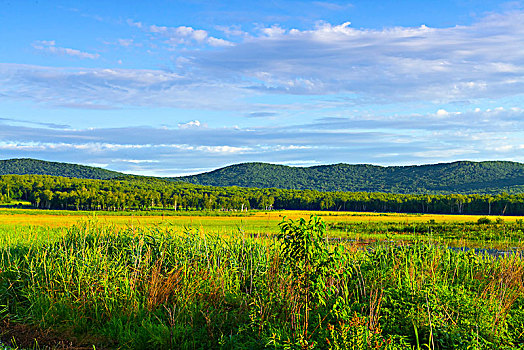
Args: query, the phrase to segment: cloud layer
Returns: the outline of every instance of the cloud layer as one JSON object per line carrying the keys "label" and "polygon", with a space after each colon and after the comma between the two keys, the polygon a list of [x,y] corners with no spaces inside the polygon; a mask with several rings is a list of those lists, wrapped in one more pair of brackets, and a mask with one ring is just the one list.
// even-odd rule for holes
{"label": "cloud layer", "polygon": [[229,164],[256,160],[283,164],[306,165],[342,162],[355,163],[396,164],[417,164],[450,161],[457,159],[481,160],[486,159],[501,159],[518,160],[524,157],[524,111],[518,108],[509,109],[500,108],[492,110],[473,110],[465,113],[437,111],[428,115],[407,115],[394,118],[389,117],[369,116],[366,120],[351,118],[323,118],[310,123],[293,125],[288,127],[212,128],[195,121],[180,124],[177,128],[132,127],[77,129],[52,128],[41,126],[15,126],[7,120],[0,120],[0,155],[8,152],[12,157],[31,157],[67,161],[75,160],[87,164],[105,164],[108,168],[135,173],[170,176],[208,170]]}
{"label": "cloud layer", "polygon": [[195,56],[191,61],[193,65],[210,74],[226,70],[226,74],[250,79],[252,84],[250,88],[262,91],[291,94],[326,94],[351,93],[361,98],[389,101],[408,101],[418,99],[446,102],[465,99],[506,96],[522,93],[524,85],[524,12],[515,12],[502,15],[492,15],[471,26],[457,26],[449,28],[430,28],[423,26],[412,28],[397,27],[380,30],[353,29],[349,22],[338,25],[320,23],[315,29],[303,31],[293,29],[289,30],[275,26],[261,29],[261,36],[249,38],[234,46],[215,52],[204,52]]}
{"label": "cloud layer", "polygon": [[[26,157],[104,165],[112,169],[140,174],[177,175],[207,170],[233,163],[255,161],[302,165],[339,162],[387,164],[417,164],[465,159],[478,160],[491,159],[524,160],[524,11],[487,14],[473,24],[439,28],[425,26],[376,29],[355,28],[349,23],[320,22],[308,29],[287,28],[277,24],[265,26],[254,23],[251,31],[232,25],[202,29],[195,26],[150,24],[129,20],[120,24],[129,32],[104,41],[106,50],[75,49],[59,46],[60,40],[30,41],[27,46],[56,58],[62,56],[78,64],[74,67],[11,63],[0,63],[0,104],[30,105],[35,116],[6,114],[0,111],[0,158]],[[71,110],[71,122],[55,122],[38,116],[38,111],[56,111]],[[127,119],[126,111],[144,110],[140,128]],[[141,61],[150,58],[155,64],[121,67],[122,61]],[[111,123],[90,116],[109,115],[108,109],[119,117]],[[339,5],[322,2],[317,6],[342,10]],[[164,108],[164,115],[156,117],[149,112]],[[76,112],[88,122],[75,122]]]}
{"label": "cloud layer", "polygon": [[[170,70],[57,68],[4,64],[0,65],[1,95],[13,98],[24,98],[34,101],[77,107],[96,105],[115,107],[140,105],[145,106],[184,106],[196,108],[230,108],[227,101],[238,102],[245,98],[259,94],[318,95],[345,95],[347,99],[359,104],[425,101],[432,103],[462,102],[476,99],[521,96],[524,89],[524,11],[489,15],[471,26],[456,26],[448,28],[400,27],[372,30],[351,28],[350,23],[338,24],[320,23],[311,30],[288,29],[275,26],[260,28],[257,35],[242,35],[234,42],[211,36],[207,31],[184,26],[170,27],[128,22],[133,26],[154,36],[155,46],[148,49],[160,51],[169,47],[184,45],[183,50],[178,49]],[[35,48],[53,53],[95,59],[100,55],[56,46],[55,41],[42,41],[32,44]],[[157,46],[158,38],[163,38],[163,45]],[[217,46],[213,49],[202,49],[206,47]]]}

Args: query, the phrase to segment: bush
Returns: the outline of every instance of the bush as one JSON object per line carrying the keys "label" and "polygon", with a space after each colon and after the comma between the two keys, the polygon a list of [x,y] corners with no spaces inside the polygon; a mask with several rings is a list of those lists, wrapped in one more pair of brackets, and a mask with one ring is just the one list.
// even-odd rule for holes
{"label": "bush", "polygon": [[489,218],[485,217],[482,217],[477,220],[478,225],[479,224],[487,224],[485,225],[491,224],[491,220]]}

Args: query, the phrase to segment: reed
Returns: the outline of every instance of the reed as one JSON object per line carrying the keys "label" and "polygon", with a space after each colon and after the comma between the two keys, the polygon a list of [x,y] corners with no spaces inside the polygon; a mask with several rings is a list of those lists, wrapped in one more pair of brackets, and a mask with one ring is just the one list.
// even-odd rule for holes
{"label": "reed", "polygon": [[168,226],[144,226],[123,227],[93,220],[87,220],[61,231],[51,228],[3,228],[0,232],[0,315],[3,319],[92,339],[97,348],[170,349],[240,349],[284,348],[305,349],[487,348],[514,348],[524,346],[524,260],[517,254],[500,257],[451,250],[446,247],[422,242],[404,246],[379,244],[370,249],[356,249],[351,242],[332,244],[322,233],[322,220],[283,221],[281,237],[254,238],[246,234],[215,234],[187,227],[183,233]]}

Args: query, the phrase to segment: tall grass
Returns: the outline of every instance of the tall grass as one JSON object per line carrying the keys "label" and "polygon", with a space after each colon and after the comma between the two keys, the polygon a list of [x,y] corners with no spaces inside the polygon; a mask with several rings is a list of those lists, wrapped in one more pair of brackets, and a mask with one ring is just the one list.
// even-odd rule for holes
{"label": "tall grass", "polygon": [[27,323],[95,339],[96,347],[148,349],[197,349],[318,348],[322,349],[405,348],[512,348],[524,346],[523,259],[517,255],[500,258],[453,251],[445,248],[421,244],[401,247],[382,245],[369,250],[360,250],[349,244],[336,247],[329,245],[323,235],[320,221],[285,222],[280,239],[255,239],[240,235],[220,236],[189,229],[178,235],[166,227],[117,227],[88,220],[60,234],[52,233],[48,242],[10,239],[0,249],[0,291],[1,317],[18,322]]}

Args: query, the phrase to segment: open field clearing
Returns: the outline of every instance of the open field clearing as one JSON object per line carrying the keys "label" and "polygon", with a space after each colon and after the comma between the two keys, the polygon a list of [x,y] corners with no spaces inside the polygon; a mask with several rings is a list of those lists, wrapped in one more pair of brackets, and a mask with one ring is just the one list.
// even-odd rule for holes
{"label": "open field clearing", "polygon": [[[485,215],[453,215],[419,214],[373,213],[359,212],[301,211],[297,210],[275,211],[225,212],[176,212],[172,211],[144,212],[111,212],[103,211],[99,212],[79,211],[20,209],[0,209],[0,225],[45,226],[60,227],[73,225],[83,218],[90,218],[95,217],[101,221],[119,226],[168,224],[176,227],[193,226],[199,226],[213,228],[245,227],[260,231],[252,233],[261,233],[263,229],[272,232],[278,232],[277,224],[285,217],[293,219],[315,215],[321,216],[325,222],[369,223],[380,222],[394,222],[407,224],[425,222],[432,220],[439,223],[452,222],[474,222]],[[524,219],[524,216],[489,216],[494,222],[498,217],[506,222],[514,222],[520,219]]]}
{"label": "open field clearing", "polygon": [[43,241],[64,233],[62,229],[83,222],[87,219],[95,219],[98,223],[133,230],[138,227],[165,228],[174,233],[181,234],[190,229],[205,233],[245,237],[250,235],[259,236],[275,235],[279,233],[278,225],[284,217],[294,220],[315,215],[321,216],[326,224],[328,237],[363,241],[388,240],[410,241],[421,240],[440,240],[454,246],[493,247],[505,248],[524,244],[521,240],[523,227],[518,224],[524,217],[506,216],[489,216],[491,223],[499,222],[499,225],[475,225],[479,219],[487,217],[478,215],[447,215],[346,212],[275,211],[228,212],[176,212],[172,211],[156,212],[100,212],[11,209],[0,209],[0,231],[9,232],[0,237],[0,242],[9,238],[24,241]]}

